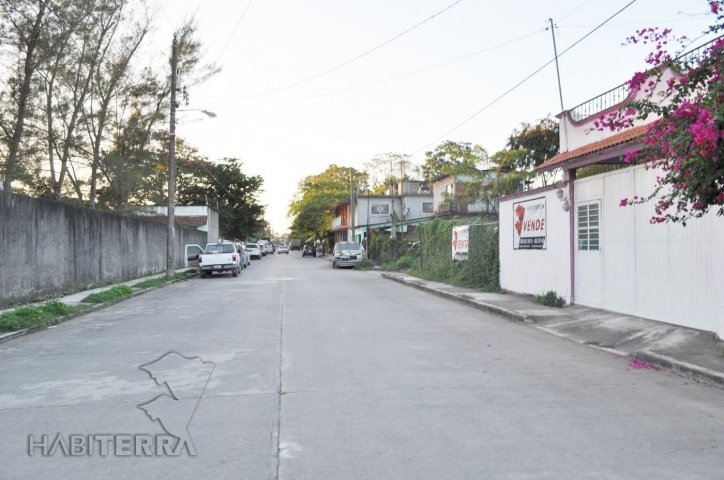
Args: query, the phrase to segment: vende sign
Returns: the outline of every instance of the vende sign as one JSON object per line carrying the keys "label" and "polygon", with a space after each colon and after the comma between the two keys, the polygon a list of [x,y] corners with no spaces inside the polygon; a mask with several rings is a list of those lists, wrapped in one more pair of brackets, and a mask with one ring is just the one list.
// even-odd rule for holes
{"label": "vende sign", "polygon": [[468,258],[468,240],[469,226],[457,226],[453,227],[452,238],[452,259],[460,261],[467,260]]}
{"label": "vende sign", "polygon": [[514,249],[546,249],[546,241],[547,237],[546,230],[546,201],[545,197],[539,198],[513,204],[514,216]]}

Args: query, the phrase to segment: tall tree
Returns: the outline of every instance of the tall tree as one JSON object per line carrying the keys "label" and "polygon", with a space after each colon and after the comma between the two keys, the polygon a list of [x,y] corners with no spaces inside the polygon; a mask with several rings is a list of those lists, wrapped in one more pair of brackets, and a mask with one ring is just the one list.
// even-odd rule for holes
{"label": "tall tree", "polygon": [[219,163],[214,163],[201,159],[190,160],[179,164],[179,180],[177,189],[176,202],[180,205],[202,205],[208,201],[213,206],[218,205],[220,217],[220,233],[224,238],[244,240],[259,228],[263,218],[265,207],[258,202],[258,196],[263,185],[263,179],[259,176],[247,176],[241,171],[242,164],[238,159],[226,158]]}
{"label": "tall tree", "polygon": [[362,182],[367,185],[371,193],[376,194],[383,194],[393,185],[402,179],[411,179],[418,176],[420,168],[411,161],[409,155],[398,153],[386,153],[376,155],[364,164],[365,169],[363,173]]}
{"label": "tall tree", "polygon": [[351,188],[350,183],[352,179],[361,177],[360,172],[352,168],[330,165],[325,171],[319,174],[306,177],[299,183],[297,193],[289,205],[288,216],[293,217],[292,229],[301,234],[313,234],[319,238],[329,229],[332,218],[331,210],[342,200],[349,197]]}
{"label": "tall tree", "polygon": [[488,165],[488,156],[486,150],[479,145],[473,145],[468,142],[460,142],[444,141],[433,150],[425,153],[425,161],[421,169],[424,178],[429,181],[448,175],[470,175],[475,173]]}
{"label": "tall tree", "polygon": [[108,62],[102,62],[97,65],[94,73],[91,93],[93,97],[85,113],[86,124],[92,147],[92,153],[89,206],[94,209],[96,204],[98,177],[98,171],[100,167],[105,130],[108,120],[111,101],[120,93],[116,91],[125,85],[128,89],[127,73],[129,69],[129,65],[149,31],[151,24],[151,16],[147,15],[147,10],[143,9],[144,15],[133,22],[130,33],[123,35],[120,44],[120,51],[109,54],[107,48],[105,58],[109,58]]}
{"label": "tall tree", "polygon": [[[526,171],[531,171],[559,153],[559,123],[548,116],[533,123],[523,122],[520,129],[515,129],[507,141],[507,149],[515,153],[515,155],[509,156],[504,163],[507,167],[519,172]],[[543,173],[540,178],[545,186],[558,174],[552,173]]]}
{"label": "tall tree", "polygon": [[14,76],[10,79],[11,93],[4,100],[10,103],[11,115],[4,115],[0,120],[6,151],[3,172],[3,190],[9,193],[16,175],[18,166],[18,154],[20,150],[31,94],[31,86],[38,67],[44,59],[45,52],[41,51],[44,40],[41,35],[46,26],[49,0],[38,2],[17,0],[13,1],[3,0],[0,4],[0,10],[4,19],[4,41],[9,43],[17,54],[19,64]]}

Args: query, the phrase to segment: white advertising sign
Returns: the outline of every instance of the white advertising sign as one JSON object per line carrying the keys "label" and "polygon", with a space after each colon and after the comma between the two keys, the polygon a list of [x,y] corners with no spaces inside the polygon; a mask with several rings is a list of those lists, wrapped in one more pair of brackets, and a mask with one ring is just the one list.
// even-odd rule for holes
{"label": "white advertising sign", "polygon": [[514,218],[514,249],[547,249],[546,201],[545,197],[535,199],[529,200],[513,204]]}
{"label": "white advertising sign", "polygon": [[453,228],[452,237],[452,256],[453,260],[463,261],[468,259],[468,240],[469,226],[457,226]]}

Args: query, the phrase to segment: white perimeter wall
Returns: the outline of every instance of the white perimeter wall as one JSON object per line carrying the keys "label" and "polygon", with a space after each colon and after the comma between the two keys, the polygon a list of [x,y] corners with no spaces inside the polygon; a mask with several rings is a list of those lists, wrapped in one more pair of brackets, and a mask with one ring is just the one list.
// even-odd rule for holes
{"label": "white perimeter wall", "polygon": [[[555,189],[542,192],[533,191],[522,197],[500,200],[499,214],[500,256],[500,280],[502,288],[513,292],[538,295],[552,290],[569,303],[571,302],[570,257],[570,241],[569,214],[561,208],[562,203],[557,197]],[[515,203],[541,197],[546,197],[547,250],[513,250],[513,237],[515,218],[513,207]],[[568,196],[568,184],[562,187],[566,197]]]}
{"label": "white perimeter wall", "polygon": [[[702,218],[689,221],[686,227],[674,223],[652,225],[649,221],[653,214],[653,202],[635,206],[619,207],[620,199],[649,195],[653,190],[657,172],[641,167],[635,167],[575,181],[577,203],[601,201],[601,250],[597,252],[576,252],[576,277],[575,303],[714,332],[724,338],[724,234],[724,218],[716,216],[715,211]],[[504,240],[501,232],[501,267]]]}

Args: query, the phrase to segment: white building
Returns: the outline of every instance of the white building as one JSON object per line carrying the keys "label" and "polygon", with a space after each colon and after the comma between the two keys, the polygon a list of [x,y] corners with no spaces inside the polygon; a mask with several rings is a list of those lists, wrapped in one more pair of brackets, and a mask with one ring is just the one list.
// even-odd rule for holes
{"label": "white building", "polygon": [[[204,206],[174,206],[174,214],[176,223],[183,226],[193,228],[207,232],[209,243],[215,242],[219,240],[219,211],[208,205]],[[164,219],[168,217],[168,206],[134,206],[133,213],[137,215],[151,218]]]}
{"label": "white building", "polygon": [[[591,129],[599,114],[613,111],[638,96],[622,86],[560,114],[560,154],[539,167],[543,172],[563,168],[566,181],[556,185],[500,198],[500,287],[514,292],[540,294],[552,290],[569,302],[713,332],[724,338],[724,296],[720,293],[724,284],[724,221],[713,213],[687,222],[687,227],[676,223],[650,224],[653,213],[653,203],[621,207],[620,199],[647,196],[654,190],[657,172],[639,165],[577,179],[578,169],[595,164],[622,164],[625,153],[640,147],[647,127],[641,124],[619,133]],[[668,70],[663,81],[677,73]]]}
{"label": "white building", "polygon": [[[360,243],[367,235],[367,230],[391,233],[394,213],[394,227],[396,232],[406,236],[413,236],[417,224],[429,220],[434,217],[434,208],[433,195],[426,187],[425,182],[413,181],[403,181],[394,186],[393,195],[373,195],[359,194],[355,196],[354,207],[350,203],[349,197],[342,201],[334,209],[335,218],[331,222],[330,229],[334,234],[336,243],[343,241],[354,241]],[[354,219],[354,236],[352,230],[352,219]]]}

